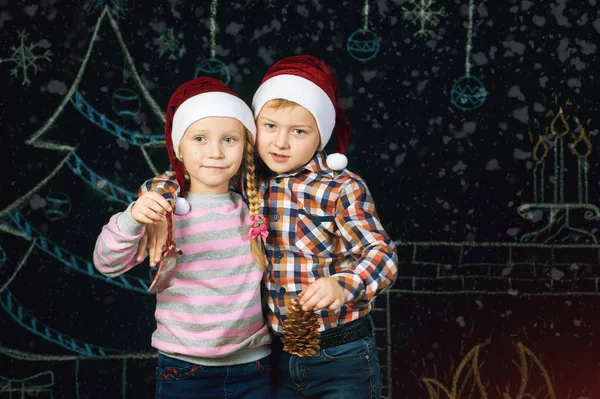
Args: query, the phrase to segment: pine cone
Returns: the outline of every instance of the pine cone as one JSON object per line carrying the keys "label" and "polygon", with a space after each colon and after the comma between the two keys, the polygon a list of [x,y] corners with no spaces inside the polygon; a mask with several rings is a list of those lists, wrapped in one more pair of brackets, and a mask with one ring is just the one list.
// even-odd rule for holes
{"label": "pine cone", "polygon": [[314,356],[320,348],[319,344],[320,340],[318,315],[311,311],[303,311],[295,300],[287,308],[288,310],[286,319],[283,323],[282,330],[283,335],[281,339],[283,344],[283,350],[288,353],[302,357],[307,356]]}

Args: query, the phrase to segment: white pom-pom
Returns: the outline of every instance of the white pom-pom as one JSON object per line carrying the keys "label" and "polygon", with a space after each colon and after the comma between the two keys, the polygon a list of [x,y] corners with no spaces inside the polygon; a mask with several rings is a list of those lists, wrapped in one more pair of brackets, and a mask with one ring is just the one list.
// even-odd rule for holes
{"label": "white pom-pom", "polygon": [[327,166],[331,169],[337,171],[342,170],[347,167],[348,161],[348,160],[346,156],[340,153],[335,153],[328,155],[326,160]]}
{"label": "white pom-pom", "polygon": [[178,215],[183,215],[187,214],[190,210],[190,205],[188,201],[184,198],[178,197],[176,200],[175,210],[174,213]]}

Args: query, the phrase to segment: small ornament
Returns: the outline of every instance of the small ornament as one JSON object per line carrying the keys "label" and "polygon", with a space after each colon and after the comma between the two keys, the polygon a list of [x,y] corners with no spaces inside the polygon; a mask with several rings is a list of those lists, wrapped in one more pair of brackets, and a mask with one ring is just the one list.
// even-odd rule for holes
{"label": "small ornament", "polygon": [[317,314],[311,311],[303,311],[300,305],[295,300],[290,302],[290,306],[286,306],[288,311],[282,329],[283,335],[281,339],[283,345],[283,350],[288,353],[302,357],[316,355],[320,348],[320,342],[319,323]]}
{"label": "small ornament", "polygon": [[184,215],[190,212],[191,207],[189,203],[185,198],[181,197],[177,197],[176,202],[175,210],[174,213],[178,215]]}
{"label": "small ornament", "polygon": [[451,103],[457,108],[464,111],[473,110],[483,105],[488,94],[482,82],[476,76],[462,76],[455,83],[451,90]]}
{"label": "small ornament", "polygon": [[149,288],[149,292],[156,292],[160,293],[166,289],[173,285],[173,277],[175,273],[177,262],[177,257],[182,254],[182,251],[178,248],[173,240],[172,213],[170,212],[166,214],[167,222],[167,227],[168,231],[167,236],[167,241],[166,245],[163,245],[161,253],[161,260],[159,264],[157,272],[152,283]]}
{"label": "small ornament", "polygon": [[70,214],[71,208],[71,203],[70,199],[66,193],[60,192],[54,192],[47,195],[44,199],[46,205],[43,210],[43,214],[51,221],[57,221],[66,218]]}
{"label": "small ornament", "polygon": [[374,32],[367,29],[358,29],[349,36],[347,40],[347,50],[350,55],[357,60],[362,61],[367,61],[374,58],[380,50],[380,40]]}
{"label": "small ornament", "polygon": [[326,159],[327,166],[331,169],[335,171],[339,171],[342,170],[347,167],[348,163],[348,159],[347,158],[344,154],[338,153],[335,153],[328,155]]}
{"label": "small ornament", "polygon": [[473,36],[472,32],[473,26],[474,0],[469,0],[468,17],[468,30],[465,51],[465,75],[461,77],[456,81],[451,90],[451,103],[457,108],[463,111],[468,111],[473,110],[483,105],[488,94],[483,83],[476,77],[471,75],[471,60],[472,40]]}
{"label": "small ornament", "polygon": [[139,95],[135,92],[129,89],[125,88],[119,88],[113,93],[112,98],[112,107],[116,114],[122,118],[131,119],[135,117],[139,113],[141,106]]}
{"label": "small ornament", "polygon": [[267,224],[266,219],[261,214],[256,216],[252,216],[251,219],[250,237],[255,238],[259,236],[266,240],[268,235]]}
{"label": "small ornament", "polygon": [[208,76],[220,80],[226,84],[230,83],[231,76],[228,68],[226,64],[222,61],[216,58],[209,58],[204,60],[196,67],[194,77],[195,78],[199,76]]}

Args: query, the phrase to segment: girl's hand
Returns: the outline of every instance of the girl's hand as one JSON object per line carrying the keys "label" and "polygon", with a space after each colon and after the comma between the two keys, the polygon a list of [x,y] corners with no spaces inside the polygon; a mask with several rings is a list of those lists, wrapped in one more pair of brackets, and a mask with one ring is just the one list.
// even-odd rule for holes
{"label": "girl's hand", "polygon": [[[154,267],[160,263],[162,248],[167,243],[167,232],[168,224],[167,226],[166,216],[162,221],[155,224],[150,224],[146,226],[146,230],[139,243],[136,255],[136,264],[141,263],[144,259],[147,250],[149,257],[149,266]],[[175,235],[175,223],[172,224],[173,229],[172,234]]]}
{"label": "girl's hand", "polygon": [[166,213],[172,211],[172,208],[168,201],[163,198],[160,194],[153,192],[147,192],[140,196],[131,208],[131,212],[133,219],[140,223],[148,225],[157,223],[165,220]]}
{"label": "girl's hand", "polygon": [[[143,236],[142,237],[139,242],[135,257],[135,263],[136,265],[140,263],[144,260],[146,251],[148,246],[148,230],[146,229]],[[150,227],[152,225],[150,225],[146,227]]]}
{"label": "girl's hand", "polygon": [[[155,225],[148,225],[146,229],[146,234],[148,238],[149,263],[151,267],[154,267],[160,263],[162,248],[167,244],[168,226],[166,217]],[[175,224],[173,220],[172,227],[172,236],[175,237]],[[173,218],[172,213],[169,217]]]}

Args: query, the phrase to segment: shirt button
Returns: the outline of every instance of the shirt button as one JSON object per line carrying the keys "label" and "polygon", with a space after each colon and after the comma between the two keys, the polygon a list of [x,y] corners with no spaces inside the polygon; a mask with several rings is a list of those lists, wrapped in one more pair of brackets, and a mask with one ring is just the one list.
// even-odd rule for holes
{"label": "shirt button", "polygon": [[279,214],[275,213],[273,216],[273,219],[276,221],[278,221],[280,218]]}
{"label": "shirt button", "polygon": [[282,287],[279,289],[279,293],[281,294],[285,294],[286,290],[284,287]]}
{"label": "shirt button", "polygon": [[279,251],[278,250],[275,254],[275,255],[278,259],[282,259],[284,255],[283,256],[283,252]]}

